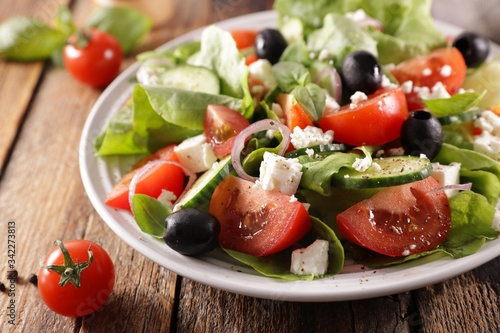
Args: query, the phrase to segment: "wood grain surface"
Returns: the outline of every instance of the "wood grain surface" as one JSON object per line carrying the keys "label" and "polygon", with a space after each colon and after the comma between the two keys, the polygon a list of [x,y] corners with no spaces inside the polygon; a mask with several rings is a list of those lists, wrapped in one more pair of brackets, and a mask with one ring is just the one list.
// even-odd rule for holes
{"label": "wood grain surface", "polygon": [[[405,293],[359,301],[320,303],[304,303],[263,300],[220,291],[179,276],[154,263],[132,249],[110,230],[95,211],[87,197],[80,178],[78,163],[78,146],[83,125],[92,106],[102,92],[77,82],[63,69],[54,67],[50,62],[20,63],[0,61],[0,247],[0,281],[6,284],[7,222],[16,222],[16,262],[19,278],[15,285],[16,325],[8,325],[7,307],[10,300],[6,292],[0,293],[0,332],[394,332],[500,332],[500,257],[472,271],[442,283]],[[114,262],[117,275],[114,290],[105,305],[95,314],[76,319],[63,317],[54,313],[43,304],[36,287],[26,281],[29,274],[38,272],[39,262],[53,247],[54,240],[82,239],[99,240]],[[272,1],[256,0],[177,0],[174,19],[155,29],[133,53],[156,47],[179,35],[212,22],[272,8]],[[78,23],[84,22],[92,8],[90,1],[36,0],[0,0],[0,22],[14,15],[35,15],[49,23],[60,4],[68,3]],[[122,69],[134,62],[131,55],[123,65]]]}

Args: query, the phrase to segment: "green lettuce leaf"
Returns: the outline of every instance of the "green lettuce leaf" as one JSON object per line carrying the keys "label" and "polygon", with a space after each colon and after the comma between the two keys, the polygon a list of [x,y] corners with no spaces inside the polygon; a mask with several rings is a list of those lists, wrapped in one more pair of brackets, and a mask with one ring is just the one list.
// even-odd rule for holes
{"label": "green lettuce leaf", "polygon": [[124,53],[129,53],[135,45],[152,27],[152,23],[151,19],[139,12],[133,9],[124,7],[103,7],[105,8],[100,8],[93,12],[86,23],[86,27],[94,27],[98,29],[109,33],[117,39],[121,46]]}
{"label": "green lettuce leaf", "polygon": [[290,281],[301,280],[312,280],[317,278],[321,278],[338,274],[342,269],[344,261],[344,250],[340,242],[333,231],[325,224],[317,218],[311,216],[311,221],[313,225],[312,230],[308,236],[308,244],[300,246],[306,246],[310,244],[316,239],[323,239],[329,241],[329,264],[327,274],[322,276],[310,275],[297,275],[290,272],[292,247],[273,255],[262,257],[257,257],[228,249],[224,249],[230,256],[239,261],[254,268],[257,271],[266,276],[278,278]]}
{"label": "green lettuce leaf", "polygon": [[136,60],[142,64],[143,64],[149,59],[153,59],[162,60],[173,65],[186,63],[189,58],[194,54],[200,51],[200,47],[201,43],[198,41],[194,41],[180,45],[173,49],[163,50],[155,50],[143,52],[137,55]]}
{"label": "green lettuce leaf", "polygon": [[497,59],[486,63],[485,63],[471,73],[468,73],[462,86],[465,89],[472,89],[476,91],[487,91],[484,97],[478,105],[486,109],[487,109],[496,104],[500,104],[500,85],[497,80],[500,76],[500,63]]}
{"label": "green lettuce leaf", "polygon": [[471,93],[455,94],[449,98],[443,99],[427,100],[423,100],[425,104],[429,109],[436,117],[460,114],[470,109],[478,104],[485,95],[487,91],[483,91],[481,94],[477,93]]}

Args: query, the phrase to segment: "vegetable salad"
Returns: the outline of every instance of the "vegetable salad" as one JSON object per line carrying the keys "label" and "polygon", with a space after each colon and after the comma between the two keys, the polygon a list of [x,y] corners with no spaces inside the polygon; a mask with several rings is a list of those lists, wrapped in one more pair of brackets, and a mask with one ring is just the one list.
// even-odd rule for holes
{"label": "vegetable salad", "polygon": [[135,155],[144,157],[111,191],[106,202],[111,207],[130,210],[141,230],[154,236],[184,255],[225,253],[265,275],[290,280],[309,280],[339,274],[347,255],[362,264],[375,267],[397,264],[441,251],[457,259],[477,252],[485,242],[500,236],[497,207],[500,188],[500,94],[489,74],[500,71],[500,63],[485,60],[490,46],[482,37],[473,33],[447,38],[434,27],[429,11],[431,1],[316,1],[278,0],[274,3],[280,18],[277,29],[225,31],[213,25],[204,30],[200,41],[189,42],[172,50],[144,52],[137,57],[141,64],[131,98],[111,119],[105,132],[94,142],[99,159],[111,155]]}

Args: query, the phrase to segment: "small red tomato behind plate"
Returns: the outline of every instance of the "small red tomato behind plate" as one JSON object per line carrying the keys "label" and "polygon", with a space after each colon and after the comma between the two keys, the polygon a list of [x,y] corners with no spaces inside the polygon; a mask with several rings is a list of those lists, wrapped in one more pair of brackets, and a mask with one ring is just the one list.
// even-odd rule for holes
{"label": "small red tomato behind plate", "polygon": [[434,178],[429,177],[423,180],[403,185],[385,188],[373,196],[351,207],[337,216],[337,220],[340,234],[349,241],[379,253],[391,256],[405,256],[423,252],[432,249],[444,239],[451,226],[451,212],[445,191],[429,192],[441,186]]}
{"label": "small red tomato behind plate", "polygon": [[400,135],[401,127],[404,121],[409,116],[405,96],[401,88],[399,87],[394,89],[380,89],[373,94],[368,96],[367,100],[354,104],[347,104],[338,110],[332,109],[327,109],[319,124],[323,131],[334,130],[334,141],[341,142],[354,146],[369,145],[381,145],[397,139]]}
{"label": "small red tomato behind plate", "polygon": [[303,204],[297,201],[290,202],[290,196],[275,190],[269,191],[253,188],[254,183],[242,179],[235,176],[229,175],[225,180],[221,182],[215,190],[210,203],[210,213],[218,219],[221,225],[221,230],[219,236],[219,243],[225,248],[249,254],[255,256],[266,256],[284,250],[299,241],[312,227],[310,218]]}
{"label": "small red tomato behind plate", "polygon": [[[163,164],[152,167],[145,175],[143,175],[139,180],[136,186],[136,193],[144,194],[156,198],[161,194],[163,189],[173,192],[178,197],[182,192],[184,185],[184,172],[180,167],[172,164]],[[128,173],[116,184],[108,195],[105,202],[107,205],[116,208],[130,210],[129,197],[129,186],[134,176],[147,162],[157,160],[167,160],[179,162],[174,150],[175,145],[173,144],[160,149],[144,158],[135,166],[133,170]]]}
{"label": "small red tomato behind plate", "polygon": [[74,35],[69,38],[68,43],[63,49],[63,60],[65,68],[78,80],[94,87],[103,87],[110,83],[118,74],[123,56],[120,44],[112,35],[94,28],[83,30],[80,35]]}
{"label": "small red tomato behind plate", "polygon": [[211,146],[215,154],[222,156],[230,153],[235,139],[238,133],[240,132],[249,125],[249,121],[242,115],[238,112],[222,105],[209,105],[207,108],[204,121],[204,134],[208,142]]}
{"label": "small red tomato behind plate", "polygon": [[[38,289],[42,299],[49,308],[60,315],[71,317],[81,317],[97,311],[105,302],[111,293],[115,280],[115,272],[113,263],[107,252],[101,246],[86,240],[73,240],[63,243],[72,262],[65,260],[62,250],[59,246],[54,248],[45,259],[38,275]],[[67,272],[72,269],[71,281],[61,286],[61,275],[52,270]],[[76,265],[83,269],[80,275],[76,273]],[[91,262],[89,250],[91,251],[93,259]],[[79,284],[78,288],[72,282]],[[66,268],[60,265],[68,266]]]}

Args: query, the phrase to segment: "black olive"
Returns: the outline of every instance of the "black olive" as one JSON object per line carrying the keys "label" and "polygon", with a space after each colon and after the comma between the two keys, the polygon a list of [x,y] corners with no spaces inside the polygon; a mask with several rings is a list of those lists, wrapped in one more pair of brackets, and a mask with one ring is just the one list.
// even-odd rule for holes
{"label": "black olive", "polygon": [[220,223],[214,216],[206,212],[191,208],[186,208],[169,215],[166,219],[166,231],[163,238],[165,243],[174,250],[184,255],[193,256],[202,254],[212,251],[218,244],[218,237],[220,230]]}
{"label": "black olive", "polygon": [[437,118],[427,111],[415,111],[405,120],[401,128],[401,143],[405,151],[405,154],[416,156],[420,156],[420,154],[425,154],[431,161],[439,152],[443,142],[443,136],[441,124]]}
{"label": "black olive", "polygon": [[279,31],[275,29],[264,29],[258,33],[255,39],[255,48],[256,54],[259,59],[267,59],[273,64],[277,63],[283,52],[287,46],[287,42]]}
{"label": "black olive", "polygon": [[381,86],[383,73],[379,62],[375,56],[368,52],[363,50],[359,50],[351,53],[346,56],[342,64],[342,76],[348,88],[353,91],[360,91],[366,94],[370,94],[373,93]]}
{"label": "black olive", "polygon": [[456,37],[452,45],[457,48],[462,54],[466,63],[467,67],[477,67],[485,61],[489,54],[490,46],[488,39],[478,34],[471,32],[465,32]]}

